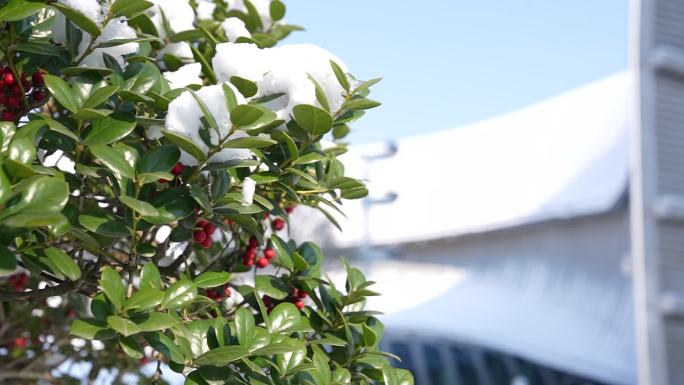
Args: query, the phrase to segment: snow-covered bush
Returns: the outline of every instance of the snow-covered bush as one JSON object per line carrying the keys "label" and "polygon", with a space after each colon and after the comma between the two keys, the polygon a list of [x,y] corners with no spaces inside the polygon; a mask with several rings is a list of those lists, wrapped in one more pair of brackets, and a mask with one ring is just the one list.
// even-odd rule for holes
{"label": "snow-covered bush", "polygon": [[[346,176],[337,156],[345,152],[349,124],[380,104],[366,97],[375,81],[356,81],[340,58],[313,45],[275,45],[299,27],[284,22],[285,6],[280,0],[0,0],[0,119],[0,383],[82,383],[53,369],[64,362],[81,366],[78,376],[94,379],[104,370],[138,376],[143,383],[160,382],[161,362],[186,377],[186,384],[413,384],[411,373],[391,367],[392,356],[378,349],[384,328],[372,311],[364,310],[365,297],[376,295],[360,270],[347,266],[346,288],[336,288],[322,271],[323,256],[318,245],[289,238],[289,214],[299,205],[312,206],[334,222],[329,210],[339,210],[343,200],[363,198],[368,192],[362,182]],[[143,378],[140,367],[147,361],[158,362],[153,378]]]}

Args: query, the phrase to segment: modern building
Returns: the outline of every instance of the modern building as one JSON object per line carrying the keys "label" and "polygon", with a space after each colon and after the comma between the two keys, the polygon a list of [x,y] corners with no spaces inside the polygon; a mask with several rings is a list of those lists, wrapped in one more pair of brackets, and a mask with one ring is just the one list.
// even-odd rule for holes
{"label": "modern building", "polygon": [[[522,385],[591,384],[636,385],[637,372],[630,248],[629,168],[629,126],[634,85],[631,73],[623,72],[523,109],[465,127],[403,139],[396,143],[396,153],[387,158],[377,157],[387,151],[385,143],[356,147],[343,159],[350,174],[370,180],[373,199],[387,202],[376,204],[352,202],[343,207],[348,219],[340,218],[344,232],[326,224],[324,217],[303,211],[295,213],[309,224],[296,237],[318,240],[331,254],[357,258],[352,262],[363,265],[383,296],[369,302],[369,308],[385,311],[386,348],[406,358],[402,364],[414,371],[418,385]],[[376,199],[387,193],[396,193],[396,199]]]}

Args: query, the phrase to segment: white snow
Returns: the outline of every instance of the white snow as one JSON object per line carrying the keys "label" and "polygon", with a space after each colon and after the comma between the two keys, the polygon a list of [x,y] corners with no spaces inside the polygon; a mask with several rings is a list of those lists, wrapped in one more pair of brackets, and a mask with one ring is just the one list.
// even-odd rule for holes
{"label": "white snow", "polygon": [[[179,133],[189,138],[203,151],[207,153],[209,148],[200,137],[201,119],[203,115],[196,101],[189,91],[185,91],[169,104],[168,112],[165,122],[166,130]],[[204,102],[218,124],[221,136],[224,137],[228,134],[231,127],[230,116],[226,104],[221,82],[216,85],[202,87],[197,93],[198,97]],[[235,159],[245,159],[251,156],[251,151],[244,149],[223,149],[211,158],[209,162],[222,162]],[[196,160],[184,151],[181,156],[181,163],[188,165],[197,165]],[[213,129],[208,128],[212,145],[216,145],[218,141],[218,135]],[[236,94],[238,104],[244,104],[245,100],[232,85],[226,83]],[[248,135],[241,131],[235,131],[230,138],[244,137]]]}
{"label": "white snow", "polygon": [[247,177],[243,180],[242,189],[242,195],[241,202],[243,206],[250,206],[253,202],[253,198],[255,191],[256,183],[252,178]]}
{"label": "white snow", "polygon": [[[151,0],[155,5],[148,9],[147,13],[157,29],[160,38],[164,39],[170,34],[184,31],[194,29],[195,12],[190,4],[187,0]],[[177,43],[170,43],[160,51],[159,56],[160,58],[167,54],[173,55],[183,59],[189,59],[193,57],[188,42],[179,42]],[[166,25],[163,21],[166,20]]]}
{"label": "white snow", "polygon": [[[271,0],[250,0],[256,9],[259,15],[263,25],[264,30],[268,30],[273,24],[270,14],[270,4]],[[236,10],[247,14],[247,9],[243,1],[244,0],[228,0],[228,10]]]}
{"label": "white snow", "polygon": [[202,84],[202,79],[200,78],[201,70],[201,63],[192,63],[184,65],[175,71],[168,71],[163,73],[164,78],[168,81],[171,89],[183,88],[191,84]]}
{"label": "white snow", "polygon": [[224,20],[224,21],[221,25],[225,33],[226,37],[230,42],[234,42],[240,37],[246,37],[251,38],[251,33],[247,29],[243,21],[236,17],[231,17]]}
{"label": "white snow", "polygon": [[348,70],[345,64],[339,58],[322,48],[311,44],[284,45],[272,48],[259,49],[255,44],[243,44],[225,43],[217,45],[217,53],[211,62],[219,80],[229,80],[233,76],[241,77],[257,83],[259,90],[257,96],[263,96],[281,93],[285,95],[267,104],[277,113],[279,118],[288,120],[293,107],[298,104],[308,104],[320,106],[316,99],[314,84],[308,79],[309,75],[319,83],[327,98],[333,112],[338,110],[344,102],[343,89],[339,84],[330,65],[331,60],[336,62],[346,74]]}
{"label": "white snow", "polygon": [[[82,60],[80,66],[88,66],[101,68],[105,66],[102,53],[106,53],[112,56],[116,59],[120,66],[125,67],[124,56],[138,52],[139,47],[138,43],[132,42],[112,47],[96,49]],[[103,22],[108,9],[107,4],[101,4],[96,0],[60,0],[59,3],[83,13],[87,17],[99,24]],[[96,39],[95,44],[97,44],[115,39],[121,39],[134,38],[137,36],[135,30],[130,27],[125,18],[117,18],[109,21],[103,28],[102,34]],[[52,37],[55,42],[60,43],[66,43],[66,18],[62,13],[57,12],[54,20]],[[86,32],[82,30],[82,38],[78,48],[78,58],[84,53],[90,44],[92,37]]]}
{"label": "white snow", "polygon": [[213,13],[215,9],[216,5],[213,1],[209,0],[198,0],[196,10],[197,15],[197,19],[202,20],[208,20],[213,19]]}

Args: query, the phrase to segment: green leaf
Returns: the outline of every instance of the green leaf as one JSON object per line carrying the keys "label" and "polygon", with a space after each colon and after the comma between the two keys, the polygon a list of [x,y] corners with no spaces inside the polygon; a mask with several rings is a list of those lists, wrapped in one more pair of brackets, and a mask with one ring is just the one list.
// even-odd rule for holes
{"label": "green leaf", "polygon": [[296,159],[293,163],[293,165],[298,165],[315,163],[326,159],[326,156],[316,152],[312,152],[305,154]]}
{"label": "green leaf", "polygon": [[278,260],[281,264],[289,270],[294,270],[294,265],[291,258],[289,249],[287,247],[285,242],[280,238],[276,235],[272,235],[271,240],[273,246],[276,252]]}
{"label": "green leaf", "polygon": [[257,94],[258,88],[256,83],[244,78],[236,76],[231,76],[230,81],[238,90],[244,97],[248,98],[253,96]]}
{"label": "green leaf", "polygon": [[100,118],[96,120],[92,123],[92,128],[84,141],[88,145],[104,145],[112,143],[125,137],[136,127],[136,120],[134,115],[125,113],[116,112],[112,115]]}
{"label": "green leaf", "polygon": [[114,111],[107,109],[102,109],[80,108],[75,115],[78,119],[85,120],[95,120],[106,117]]}
{"label": "green leaf", "polygon": [[256,136],[258,137],[244,137],[231,140],[227,142],[223,146],[223,148],[238,148],[245,149],[260,148],[270,146],[277,143],[275,140],[270,139]]}
{"label": "green leaf", "polygon": [[124,352],[130,357],[136,359],[141,359],[144,355],[143,351],[141,347],[135,338],[125,337],[119,336],[119,344]]}
{"label": "green leaf", "polygon": [[0,9],[0,20],[14,22],[29,17],[47,6],[47,3],[22,0],[12,0],[1,8]]}
{"label": "green leaf", "polygon": [[307,350],[304,341],[299,340],[295,340],[293,343],[292,350],[288,352],[281,354],[276,357],[276,364],[280,371],[280,373],[289,373],[303,362],[307,354]]}
{"label": "green leaf", "polygon": [[52,3],[51,5],[65,15],[67,19],[80,28],[89,33],[92,37],[93,40],[101,34],[100,27],[92,20],[79,11],[65,6],[59,3]]}
{"label": "green leaf", "polygon": [[269,320],[270,326],[269,331],[272,333],[281,333],[294,328],[301,326],[301,317],[300,310],[291,303],[281,303],[275,307],[269,316]]}
{"label": "green leaf", "polygon": [[258,120],[264,113],[262,110],[255,106],[247,104],[242,104],[244,105],[239,105],[234,108],[230,115],[231,122],[237,127],[241,127],[248,126],[252,124]]}
{"label": "green leaf", "polygon": [[138,213],[144,216],[158,216],[159,213],[154,206],[147,202],[141,201],[134,198],[121,195],[123,196],[119,196],[119,200],[123,203],[128,207]]}
{"label": "green leaf", "polygon": [[306,131],[316,135],[322,135],[330,131],[333,122],[332,118],[328,112],[315,106],[307,105],[298,105],[293,108],[294,118],[297,124]]}
{"label": "green leaf", "polygon": [[254,337],[255,329],[255,320],[253,315],[251,311],[241,306],[237,311],[235,317],[235,325],[238,341],[241,346],[248,347],[250,346]]}
{"label": "green leaf", "polygon": [[73,335],[90,340],[95,339],[104,340],[112,338],[116,335],[112,330],[108,329],[105,323],[94,319],[77,319],[72,322],[70,329],[70,333]]}
{"label": "green leaf", "polygon": [[144,155],[138,165],[138,168],[141,173],[162,171],[167,172],[175,166],[179,160],[180,154],[178,147],[170,145],[165,145],[155,148]]}
{"label": "green leaf", "polygon": [[190,94],[192,95],[200,109],[202,113],[204,118],[211,128],[215,130],[218,134],[220,131],[219,126],[211,112],[207,106],[201,98],[193,91],[189,89]]}
{"label": "green leaf", "polygon": [[200,53],[194,45],[190,45],[191,50],[195,61],[200,63],[202,67],[202,71],[203,73],[211,84],[215,84],[217,80],[216,75],[212,68],[212,67],[205,57]]}
{"label": "green leaf", "polygon": [[76,76],[84,74],[94,74],[102,76],[107,76],[113,73],[113,70],[108,68],[93,67],[83,66],[79,66],[77,67],[65,67],[60,69],[61,73],[67,76]]}
{"label": "green leaf", "polygon": [[201,355],[194,360],[195,364],[200,366],[211,365],[224,366],[249,355],[249,351],[245,347],[234,345],[224,346],[209,351]]}
{"label": "green leaf", "polygon": [[148,332],[168,329],[181,322],[179,320],[168,314],[159,312],[152,312],[147,314],[145,319],[137,323],[142,332]]}
{"label": "green leaf", "polygon": [[127,337],[134,334],[140,333],[141,331],[140,327],[137,324],[130,320],[122,317],[114,315],[107,317],[107,322],[108,326],[124,336]]}
{"label": "green leaf", "polygon": [[369,109],[377,107],[381,105],[381,103],[370,99],[362,98],[353,99],[348,101],[343,104],[342,109],[347,110],[352,110],[356,111]]}
{"label": "green leaf", "polygon": [[233,110],[238,106],[237,98],[233,90],[228,84],[224,83],[223,82],[222,87],[225,101],[228,112],[232,114]]}
{"label": "green leaf", "polygon": [[271,18],[273,21],[277,21],[282,19],[285,15],[286,9],[286,7],[284,3],[278,0],[274,0],[270,2],[270,7],[269,9]]}
{"label": "green leaf", "polygon": [[182,279],[169,287],[165,292],[165,297],[162,303],[163,306],[169,309],[176,309],[184,307],[193,301],[197,295],[197,288],[192,281],[186,279]]}
{"label": "green leaf", "polygon": [[192,140],[180,134],[173,132],[165,130],[161,130],[162,133],[171,143],[176,145],[199,161],[203,163],[207,159],[206,155],[200,148],[196,146]]}
{"label": "green leaf", "polygon": [[56,266],[59,271],[71,280],[74,281],[80,278],[82,273],[80,268],[76,262],[67,254],[63,251],[54,247],[50,247],[44,250],[45,254],[50,261]]}
{"label": "green leaf", "polygon": [[128,299],[125,306],[125,310],[135,309],[146,310],[154,307],[158,305],[163,301],[164,297],[164,293],[160,290],[155,288],[149,287],[143,287],[136,292]]}
{"label": "green leaf", "polygon": [[143,267],[141,273],[139,286],[142,290],[142,288],[150,288],[161,289],[161,279],[160,274],[157,268],[154,263],[146,263]]}
{"label": "green leaf", "polygon": [[98,158],[104,165],[114,172],[124,177],[133,178],[135,174],[134,170],[130,163],[128,163],[121,153],[105,145],[97,145],[89,147],[94,156]]}
{"label": "green leaf", "polygon": [[46,87],[47,87],[51,94],[60,104],[71,112],[76,113],[79,107],[76,97],[65,81],[59,77],[52,75],[45,75],[44,79]]}
{"label": "green leaf", "polygon": [[123,306],[126,298],[125,293],[125,288],[118,273],[108,266],[103,269],[99,283],[108,299],[117,309],[121,309]]}
{"label": "green leaf", "polygon": [[115,86],[104,86],[92,92],[84,102],[83,108],[96,108],[108,101],[111,96],[119,89]]}
{"label": "green leaf", "polygon": [[185,359],[185,355],[181,350],[170,338],[163,334],[159,333],[147,333],[144,338],[150,345],[154,349],[163,354],[169,358],[173,361],[179,363],[184,363]]}
{"label": "green leaf", "polygon": [[384,79],[382,78],[375,78],[370,80],[369,80],[362,83],[354,89],[353,93],[357,94],[363,92],[367,90],[372,86]]}
{"label": "green leaf", "polygon": [[17,264],[15,256],[8,248],[3,245],[0,245],[0,277],[10,276],[14,273],[17,267]]}
{"label": "green leaf", "polygon": [[110,237],[125,237],[130,235],[130,231],[126,225],[112,216],[101,213],[84,214],[79,216],[79,223],[88,230],[97,234]]}
{"label": "green leaf", "polygon": [[60,47],[53,44],[36,41],[30,41],[16,44],[10,47],[15,51],[26,52],[42,55],[55,57],[59,57],[64,53],[64,49],[60,49]]}
{"label": "green leaf", "polygon": [[200,275],[194,279],[195,285],[199,288],[209,288],[223,285],[227,283],[231,278],[231,274],[227,272],[205,272]]}
{"label": "green leaf", "polygon": [[274,276],[268,275],[258,275],[255,280],[255,286],[259,293],[265,294],[272,298],[280,300],[285,299],[289,294],[289,288],[281,280]]}
{"label": "green leaf", "polygon": [[350,89],[350,85],[348,79],[346,75],[342,69],[338,64],[331,60],[330,63],[332,69],[339,83],[346,92],[349,93]]}
{"label": "green leaf", "polygon": [[133,18],[143,12],[147,9],[153,6],[153,3],[147,1],[141,0],[116,0],[112,5],[110,11],[114,18],[123,16],[127,18]]}

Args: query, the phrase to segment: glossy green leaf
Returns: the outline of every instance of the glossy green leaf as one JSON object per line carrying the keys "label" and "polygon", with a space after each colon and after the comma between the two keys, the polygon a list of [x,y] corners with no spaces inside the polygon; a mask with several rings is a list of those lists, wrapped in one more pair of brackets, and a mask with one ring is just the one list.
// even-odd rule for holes
{"label": "glossy green leaf", "polygon": [[223,285],[227,283],[231,278],[231,274],[227,272],[205,272],[200,275],[194,279],[195,285],[199,288],[209,288]]}
{"label": "glossy green leaf", "polygon": [[259,293],[265,294],[272,298],[281,300],[286,298],[289,294],[289,288],[282,280],[277,277],[269,275],[258,275],[255,280],[255,286]]}
{"label": "glossy green leaf", "polygon": [[241,306],[237,311],[235,315],[235,325],[237,337],[239,342],[241,346],[248,347],[251,343],[254,337],[255,329],[255,320],[253,315],[251,311]]}
{"label": "glossy green leaf", "polygon": [[29,17],[48,5],[42,2],[22,0],[12,0],[0,8],[0,20],[14,22]]}
{"label": "glossy green leaf", "polygon": [[114,331],[107,328],[107,326],[104,322],[93,319],[77,319],[72,322],[70,329],[70,334],[90,340],[95,339],[104,340],[112,338],[116,335]]}
{"label": "glossy green leaf", "polygon": [[115,94],[119,87],[113,86],[104,86],[93,91],[83,103],[83,108],[96,108],[103,104],[107,102],[111,96]]}
{"label": "glossy green leaf", "polygon": [[241,127],[248,126],[252,124],[258,120],[264,113],[262,110],[255,106],[247,104],[243,104],[235,107],[230,115],[231,122],[237,127]]}
{"label": "glossy green leaf", "polygon": [[73,9],[59,3],[52,3],[51,5],[64,14],[66,18],[80,28],[89,33],[93,37],[91,38],[95,38],[101,34],[100,28],[97,23],[86,16],[79,10]]}
{"label": "glossy green leaf", "polygon": [[162,145],[164,146],[157,147],[146,153],[144,155],[138,164],[138,170],[143,173],[161,171],[167,172],[173,168],[177,163],[180,157],[180,151],[176,146],[168,145]]}
{"label": "glossy green leaf", "polygon": [[285,5],[282,1],[278,0],[273,0],[270,4],[269,12],[272,20],[275,21],[281,20],[285,15],[286,10],[286,6]]}
{"label": "glossy green leaf", "polygon": [[91,151],[107,168],[120,175],[132,179],[135,173],[133,168],[130,163],[126,161],[122,154],[110,147],[105,145],[97,145],[95,146],[90,146]]}
{"label": "glossy green leaf", "polygon": [[143,357],[144,353],[142,348],[138,342],[136,338],[126,337],[119,336],[119,344],[123,351],[130,357],[135,359],[139,359]]}
{"label": "glossy green leaf", "polygon": [[80,278],[82,273],[80,268],[73,258],[67,254],[63,251],[54,247],[50,247],[44,250],[45,254],[50,261],[56,266],[63,275],[74,281]]}
{"label": "glossy green leaf", "polygon": [[299,126],[305,130],[315,135],[323,135],[331,130],[333,121],[332,118],[328,112],[315,106],[305,105],[298,105],[293,108],[294,119]]}
{"label": "glossy green leaf", "polygon": [[97,234],[110,237],[124,237],[129,236],[131,232],[124,223],[112,216],[99,212],[98,213],[84,214],[79,216],[79,223],[88,230]]}
{"label": "glossy green leaf", "polygon": [[234,345],[230,346],[223,346],[202,354],[194,360],[194,363],[201,366],[210,365],[224,366],[249,355],[249,351],[245,347]]}
{"label": "glossy green leaf", "polygon": [[162,302],[164,298],[164,294],[161,290],[149,287],[143,287],[137,291],[127,300],[125,305],[125,309],[135,309],[146,310],[154,307],[158,305]]}
{"label": "glossy green leaf", "polygon": [[260,148],[270,146],[277,143],[277,142],[271,139],[260,137],[244,137],[227,141],[223,146],[223,148],[241,148],[245,149],[256,148]]}
{"label": "glossy green leaf", "polygon": [[146,263],[143,267],[141,272],[140,281],[139,285],[141,289],[144,288],[150,288],[161,289],[161,279],[159,271],[154,263]]}
{"label": "glossy green leaf", "polygon": [[170,315],[165,313],[156,312],[152,312],[148,314],[147,313],[145,318],[138,322],[138,325],[143,332],[148,332],[152,331],[165,330],[172,327],[180,322],[179,320]]}
{"label": "glossy green leaf", "polygon": [[107,325],[114,330],[120,334],[126,337],[142,332],[140,328],[137,324],[130,320],[119,316],[114,315],[107,317]]}
{"label": "glossy green leaf", "polygon": [[155,216],[159,215],[159,213],[154,206],[147,202],[142,201],[128,196],[119,196],[119,200],[123,203],[128,207],[141,215],[148,216]]}
{"label": "glossy green leaf", "polygon": [[199,161],[204,161],[207,159],[206,155],[200,148],[196,146],[192,140],[180,134],[166,130],[162,130],[162,134],[172,143],[176,145],[185,151]]}
{"label": "glossy green leaf", "polygon": [[236,76],[231,76],[230,81],[238,90],[244,97],[248,98],[253,96],[257,94],[258,88],[256,83],[244,78]]}
{"label": "glossy green leaf", "polygon": [[153,3],[143,0],[116,0],[112,5],[110,11],[114,17],[121,17],[132,18],[138,15],[143,12],[147,9],[153,6]]}
{"label": "glossy green leaf", "polygon": [[269,331],[272,333],[281,333],[300,326],[301,324],[301,317],[300,310],[291,303],[281,303],[272,310],[269,316],[270,326]]}
{"label": "glossy green leaf", "polygon": [[118,309],[122,308],[126,299],[125,294],[125,288],[118,273],[110,267],[105,267],[102,272],[99,283],[110,302]]}
{"label": "glossy green leaf", "polygon": [[350,90],[350,85],[347,76],[342,69],[338,64],[331,60],[330,63],[332,69],[339,83],[345,91],[349,92]]}
{"label": "glossy green leaf", "polygon": [[169,309],[175,309],[183,307],[192,302],[197,297],[197,288],[193,282],[186,279],[182,279],[169,287],[165,292],[165,297],[163,303],[162,301],[163,306]]}
{"label": "glossy green leaf", "polygon": [[104,145],[112,143],[121,139],[128,135],[136,127],[136,119],[132,114],[118,113],[114,113],[114,114],[104,117],[98,119],[93,122],[91,130],[84,140],[87,145]]}

